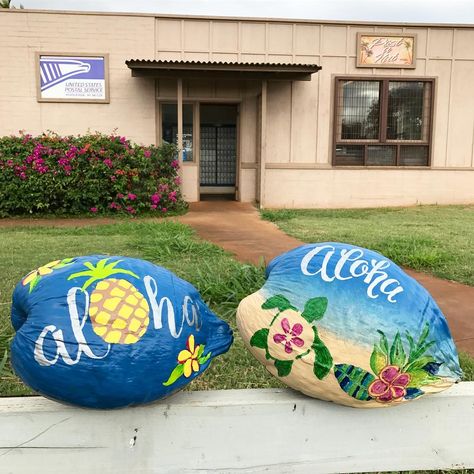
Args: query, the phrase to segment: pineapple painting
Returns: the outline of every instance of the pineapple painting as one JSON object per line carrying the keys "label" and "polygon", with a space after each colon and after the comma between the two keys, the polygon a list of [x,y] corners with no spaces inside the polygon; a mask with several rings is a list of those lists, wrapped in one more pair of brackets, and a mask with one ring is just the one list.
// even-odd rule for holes
{"label": "pineapple painting", "polygon": [[143,294],[138,291],[133,284],[124,279],[109,277],[120,274],[129,275],[135,278],[140,278],[134,272],[118,267],[120,260],[107,263],[109,259],[105,258],[99,261],[95,266],[90,262],[85,262],[84,266],[88,269],[69,275],[68,280],[81,277],[89,277],[82,287],[83,292],[91,285],[98,281],[90,296],[89,314],[94,332],[106,342],[112,344],[135,344],[145,333],[149,324],[149,305]]}

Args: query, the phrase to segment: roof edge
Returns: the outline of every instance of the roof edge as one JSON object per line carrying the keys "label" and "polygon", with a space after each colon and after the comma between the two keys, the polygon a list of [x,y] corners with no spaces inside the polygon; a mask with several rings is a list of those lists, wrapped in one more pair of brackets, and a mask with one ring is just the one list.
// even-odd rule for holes
{"label": "roof edge", "polygon": [[421,23],[399,22],[348,20],[328,20],[308,19],[290,18],[256,17],[208,15],[190,15],[176,14],[120,12],[96,11],[56,10],[28,9],[0,9],[0,13],[13,14],[33,13],[36,14],[59,14],[78,15],[103,16],[153,17],[167,19],[213,20],[228,21],[245,21],[261,23],[263,22],[282,23],[296,23],[322,25],[373,26],[419,28],[465,28],[474,29],[474,23],[470,24],[456,23]]}

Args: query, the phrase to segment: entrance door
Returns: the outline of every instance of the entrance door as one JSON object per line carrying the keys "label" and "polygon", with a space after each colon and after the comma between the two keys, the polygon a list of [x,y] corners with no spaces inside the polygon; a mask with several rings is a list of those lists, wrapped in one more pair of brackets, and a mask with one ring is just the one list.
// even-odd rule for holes
{"label": "entrance door", "polygon": [[237,157],[237,105],[201,104],[200,109],[200,193],[202,198],[209,196],[235,199],[236,187]]}

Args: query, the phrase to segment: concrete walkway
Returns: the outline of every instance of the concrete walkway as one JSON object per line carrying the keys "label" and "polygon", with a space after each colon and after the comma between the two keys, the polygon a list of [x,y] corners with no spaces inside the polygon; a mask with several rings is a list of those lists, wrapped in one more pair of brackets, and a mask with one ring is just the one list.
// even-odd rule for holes
{"label": "concrete walkway", "polygon": [[[194,228],[200,237],[215,243],[232,253],[241,261],[257,264],[263,260],[267,263],[276,256],[304,243],[283,233],[277,226],[270,222],[261,220],[258,212],[252,205],[243,203],[210,201],[197,203],[190,206],[190,213],[176,218],[181,222]],[[446,316],[458,349],[468,352],[474,356],[474,287],[441,279],[422,273],[406,270],[408,274],[415,278],[431,293]]]}

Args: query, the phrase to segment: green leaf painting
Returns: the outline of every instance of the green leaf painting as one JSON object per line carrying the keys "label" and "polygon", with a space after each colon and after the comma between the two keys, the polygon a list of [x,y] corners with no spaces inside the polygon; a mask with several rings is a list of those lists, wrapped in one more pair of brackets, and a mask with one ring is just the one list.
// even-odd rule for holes
{"label": "green leaf painting", "polygon": [[390,363],[399,367],[403,367],[405,365],[407,358],[403,346],[400,334],[397,332],[390,350]]}
{"label": "green leaf painting", "polygon": [[168,386],[173,384],[175,382],[183,375],[184,369],[184,365],[180,364],[175,367],[175,368],[171,373],[167,381],[163,383],[164,386]]}
{"label": "green leaf painting", "polygon": [[274,295],[265,301],[262,305],[262,309],[277,309],[281,312],[287,309],[293,308],[288,299],[282,295]]}
{"label": "green leaf painting", "polygon": [[327,376],[333,364],[333,359],[327,347],[319,337],[317,329],[313,326],[314,336],[314,341],[312,347],[315,353],[315,360],[314,364],[313,371],[316,377],[321,380]]}
{"label": "green leaf painting", "polygon": [[410,376],[410,380],[407,387],[412,388],[417,388],[424,385],[430,384],[440,379],[438,376],[433,376],[426,371],[422,369],[416,369],[418,370],[413,370],[409,372]]}
{"label": "green leaf painting", "polygon": [[375,376],[369,372],[359,367],[349,364],[336,364],[334,367],[334,373],[340,387],[345,392],[353,398],[363,401],[369,401],[371,398],[368,392],[368,388],[375,379]]}
{"label": "green leaf painting", "polygon": [[288,375],[290,374],[293,363],[293,361],[287,361],[275,360],[274,364],[277,371],[279,377],[283,377]]}
{"label": "green leaf painting", "polygon": [[328,305],[328,301],[326,297],[316,297],[311,299],[306,302],[302,315],[310,324],[314,321],[319,320],[323,317],[326,311]]}
{"label": "green leaf painting", "polygon": [[209,352],[206,356],[200,357],[198,359],[199,364],[202,365],[206,363],[209,359],[211,356],[211,352]]}
{"label": "green leaf painting", "polygon": [[254,333],[250,340],[250,346],[255,347],[263,349],[267,349],[267,341],[269,332],[269,328],[263,328]]}
{"label": "green leaf painting", "polygon": [[387,354],[376,344],[373,349],[370,360],[370,364],[371,368],[374,373],[379,373],[387,364],[388,366],[388,361]]}

